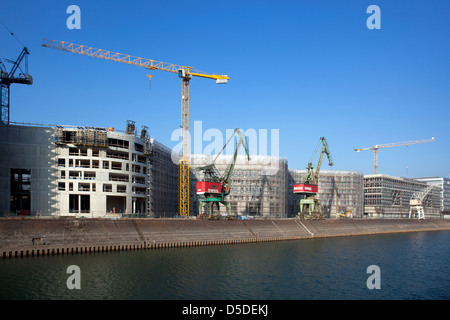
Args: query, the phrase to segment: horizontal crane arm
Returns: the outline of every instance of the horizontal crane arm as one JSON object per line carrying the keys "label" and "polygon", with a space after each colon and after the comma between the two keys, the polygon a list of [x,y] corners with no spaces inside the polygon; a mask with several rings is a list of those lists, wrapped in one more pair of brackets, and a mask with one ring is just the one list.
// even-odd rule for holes
{"label": "horizontal crane arm", "polygon": [[187,76],[193,76],[214,79],[220,81],[225,82],[230,78],[225,75],[216,75],[194,72],[190,72],[191,67],[168,63],[134,56],[91,47],[62,41],[52,40],[44,40],[43,47],[46,47],[93,57],[139,66],[152,70],[160,70],[175,73],[179,73],[180,70],[185,70]]}
{"label": "horizontal crane arm", "polygon": [[435,142],[435,138],[433,137],[432,139],[428,139],[415,141],[410,141],[394,143],[384,144],[379,145],[375,145],[371,147],[365,148],[355,148],[354,150],[358,152],[366,150],[372,150],[382,148],[394,147],[411,145],[415,144],[426,143]]}

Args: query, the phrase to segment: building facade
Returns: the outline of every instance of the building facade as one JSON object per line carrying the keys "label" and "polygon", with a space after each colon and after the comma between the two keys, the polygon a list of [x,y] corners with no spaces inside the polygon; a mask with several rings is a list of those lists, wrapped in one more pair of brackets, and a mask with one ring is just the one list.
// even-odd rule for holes
{"label": "building facade", "polygon": [[[172,154],[172,150],[160,143],[152,139],[152,155],[150,158],[150,172],[148,188],[149,202],[148,201],[149,217],[175,217],[179,215],[179,168],[177,155]],[[172,159],[173,155],[175,159]]]}
{"label": "building facade", "polygon": [[117,132],[112,129],[85,127],[49,127],[41,126],[1,125],[0,136],[4,137],[0,144],[1,161],[0,170],[0,213],[7,214],[94,217],[121,215],[149,216],[148,193],[150,159],[152,155],[153,140],[149,139],[144,129],[138,137],[134,128],[127,127],[127,132]]}
{"label": "building facade", "polygon": [[[408,218],[410,210],[410,201],[415,194],[427,189],[427,183],[417,180],[397,177],[381,174],[369,175],[364,176],[365,215],[373,217]],[[440,197],[441,193],[438,187],[434,187],[427,194],[423,201],[423,206],[426,218],[439,217],[441,202]]]}
{"label": "building facade", "polygon": [[450,179],[441,177],[425,177],[423,178],[414,178],[414,180],[416,180],[424,182],[428,184],[429,185],[437,186],[440,190],[440,199],[441,201],[440,206],[440,210],[441,214],[448,215],[446,216],[450,215]]}
{"label": "building facade", "polygon": [[[337,218],[340,213],[344,213],[350,210],[353,217],[362,217],[364,210],[364,191],[363,187],[364,177],[362,173],[357,171],[345,171],[321,170],[319,176],[319,190],[318,197],[320,201],[322,215],[327,218]],[[300,201],[302,195],[293,193],[293,185],[303,183],[303,177],[307,172],[307,170],[298,170],[292,169],[288,171],[290,175],[289,184],[289,198],[290,207],[289,211],[292,216],[296,216],[300,210]]]}
{"label": "building facade", "polygon": [[[179,217],[179,168],[176,154],[169,148],[149,137],[144,127],[138,135],[133,123],[128,123],[126,131],[122,132],[110,128],[16,125],[0,125],[0,215],[18,214],[27,215],[93,217],[133,216],[150,217]],[[434,186],[424,199],[425,217],[437,217],[450,211],[450,178],[424,178],[408,179],[384,175],[373,175],[363,176],[362,172],[322,170],[319,177],[319,196],[323,216],[334,219],[346,211],[351,211],[353,217],[409,217],[410,201],[414,194],[425,190],[429,184]],[[302,183],[306,170],[289,170],[287,160],[281,157],[265,156],[252,156],[249,161],[245,156],[238,155],[231,181],[231,192],[227,198],[233,214],[260,217],[284,218],[298,216],[300,196],[293,193],[293,184]],[[196,182],[204,179],[202,172],[195,169],[213,162],[211,156],[192,154],[191,159],[190,188],[190,216],[198,215],[199,197],[196,193]],[[222,155],[214,163],[221,174],[229,167],[232,156]],[[221,206],[221,213],[226,213],[226,208]]]}
{"label": "building facade", "polygon": [[127,133],[116,132],[112,129],[85,127],[70,128],[56,127],[54,130],[55,158],[56,156],[59,215],[99,217],[115,215],[131,215],[146,216],[148,199],[147,191],[149,174],[148,170],[151,151],[151,144],[149,138],[136,136],[133,129]]}
{"label": "building facade", "polygon": [[54,143],[54,129],[42,127],[7,125],[0,124],[0,215],[7,215],[11,213],[27,215],[32,214],[51,215],[58,211],[59,204],[57,198],[58,191],[57,184],[58,171],[57,166],[56,147]]}
{"label": "building facade", "polygon": [[[287,159],[274,156],[252,156],[249,161],[246,156],[238,155],[231,182],[231,190],[226,199],[230,204],[232,214],[260,217],[288,217],[288,209],[287,186],[288,180]],[[195,185],[197,181],[201,181],[205,178],[202,172],[196,170],[197,168],[211,163],[211,157],[209,156],[195,154],[191,156],[191,166],[194,177],[191,181],[191,196],[194,192],[193,204],[194,212],[198,214],[198,202],[199,198],[195,193]],[[232,160],[233,156],[227,155],[220,155],[214,164],[221,174],[226,171]],[[226,213],[226,208],[220,204],[220,213]],[[205,205],[204,210],[209,210]]]}

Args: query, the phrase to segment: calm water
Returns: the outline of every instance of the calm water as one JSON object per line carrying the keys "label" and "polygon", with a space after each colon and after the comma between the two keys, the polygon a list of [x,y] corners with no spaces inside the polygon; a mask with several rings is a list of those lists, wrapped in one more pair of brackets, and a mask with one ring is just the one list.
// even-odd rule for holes
{"label": "calm water", "polygon": [[[437,231],[391,235],[365,236],[222,246],[117,252],[4,259],[0,260],[0,299],[138,299],[243,300],[254,300],[353,299],[450,299],[450,231]],[[81,271],[81,290],[69,290],[65,284],[69,276],[66,272],[69,265],[78,265]],[[378,265],[381,271],[381,289],[368,290],[366,283],[369,276],[366,272],[369,265]]]}

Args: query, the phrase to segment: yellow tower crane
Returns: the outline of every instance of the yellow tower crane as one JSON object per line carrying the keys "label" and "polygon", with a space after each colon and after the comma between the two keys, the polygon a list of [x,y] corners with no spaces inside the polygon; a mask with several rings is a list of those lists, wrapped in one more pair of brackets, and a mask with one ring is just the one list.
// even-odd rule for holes
{"label": "yellow tower crane", "polygon": [[358,152],[368,150],[373,150],[374,152],[374,174],[378,174],[378,149],[385,148],[393,147],[406,146],[416,144],[435,142],[435,138],[430,139],[420,140],[414,141],[410,141],[386,144],[376,145],[366,148],[355,148],[354,150]]}
{"label": "yellow tower crane", "polygon": [[189,216],[189,181],[190,153],[188,133],[189,131],[189,82],[194,77],[199,77],[212,79],[216,80],[216,84],[226,84],[229,79],[227,75],[205,74],[207,73],[197,71],[193,68],[188,66],[184,66],[147,59],[91,47],[67,42],[63,41],[49,40],[44,39],[42,46],[83,55],[119,62],[142,67],[151,70],[158,70],[176,73],[182,80],[181,126],[182,132],[181,138],[180,167],[179,187],[180,195],[179,197],[180,215]]}

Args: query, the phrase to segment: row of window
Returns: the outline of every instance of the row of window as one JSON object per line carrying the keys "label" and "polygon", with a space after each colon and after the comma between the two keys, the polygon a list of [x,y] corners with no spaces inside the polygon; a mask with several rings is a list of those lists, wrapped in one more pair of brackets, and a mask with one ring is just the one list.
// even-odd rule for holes
{"label": "row of window", "polygon": [[[68,159],[68,168],[81,168],[100,169],[100,160],[90,160],[72,159]],[[125,163],[113,161],[101,161],[101,167],[102,169],[122,171],[130,171],[130,163]],[[147,167],[135,164],[131,164],[131,172],[146,174],[147,172]],[[66,168],[66,159],[58,159],[58,168]]]}
{"label": "row of window", "polygon": [[[96,183],[78,183],[76,191],[72,182],[69,181],[67,191],[88,192],[96,192]],[[127,185],[119,185],[115,186],[115,190],[113,190],[114,185],[110,184],[102,184],[102,192],[108,192],[127,193]],[[146,188],[133,186],[131,192],[134,194],[139,194],[146,195]],[[66,191],[67,183],[63,182],[58,182],[58,191]]]}
{"label": "row of window", "polygon": [[[68,178],[68,179],[75,180],[95,180],[96,178],[96,172],[80,171],[69,171]],[[130,181],[129,176],[128,174],[121,174],[109,173],[108,181],[115,181],[128,182]],[[143,177],[131,175],[131,182],[134,183],[141,184],[145,184],[145,178]],[[59,178],[62,179],[66,179],[66,171],[60,171],[60,175]]]}
{"label": "row of window", "polygon": [[[94,149],[90,150],[86,148],[69,148],[69,156],[74,156],[85,157],[89,156],[94,157],[99,157],[100,155],[99,149]],[[130,153],[128,152],[119,151],[111,150],[106,150],[106,158],[113,158],[125,160],[130,160]],[[131,160],[137,162],[146,163],[147,157],[143,155],[139,155],[131,152]]]}
{"label": "row of window", "polygon": [[[61,137],[61,142],[69,144],[78,144],[78,143],[94,145],[103,145],[111,147],[116,147],[126,149],[130,149],[130,142],[126,140],[110,138],[106,140],[104,136],[102,136],[101,143],[94,143],[95,136],[89,137],[83,137],[83,135],[73,131],[65,131]],[[144,152],[144,145],[134,142],[134,150],[138,152]],[[86,152],[87,148],[78,148],[70,148],[72,152],[78,150],[81,152]],[[98,149],[93,148],[97,151]]]}

